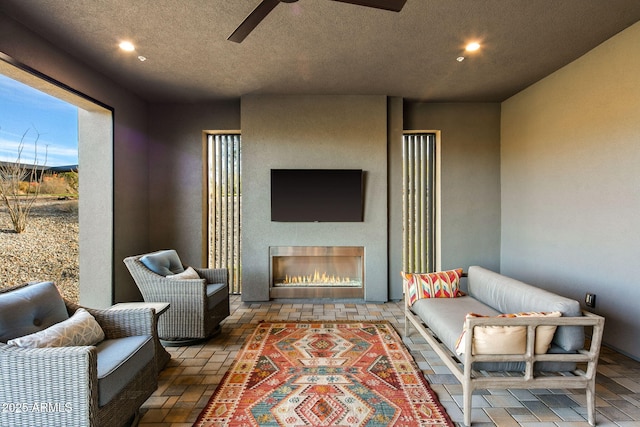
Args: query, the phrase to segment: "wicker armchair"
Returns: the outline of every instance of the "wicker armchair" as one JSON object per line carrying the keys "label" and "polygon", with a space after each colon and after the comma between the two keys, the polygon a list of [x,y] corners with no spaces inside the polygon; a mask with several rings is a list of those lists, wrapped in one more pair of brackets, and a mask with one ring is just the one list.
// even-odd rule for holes
{"label": "wicker armchair", "polygon": [[[98,374],[98,351],[96,346],[21,348],[0,342],[0,402],[4,405],[0,414],[0,426],[55,426],[118,427],[128,425],[136,418],[140,407],[158,387],[155,357],[139,369],[120,391],[105,404],[101,404]],[[154,315],[151,309],[138,309],[115,311],[84,308],[95,318],[105,334],[105,340],[115,340],[119,338],[154,335],[156,328]],[[64,299],[68,314],[74,313],[79,306]],[[23,286],[0,290],[0,294],[18,289]]]}
{"label": "wicker armchair", "polygon": [[[230,315],[229,304],[228,275],[227,269],[216,269],[194,268],[200,278],[196,279],[180,280],[170,279],[149,269],[141,260],[145,255],[138,255],[125,258],[124,262],[131,274],[143,297],[145,302],[169,302],[170,306],[166,313],[158,319],[158,334],[165,345],[187,345],[207,339],[217,333],[220,329],[220,322]],[[174,250],[168,250],[146,255],[167,254],[172,258],[172,265],[178,265],[181,271],[183,267]]]}

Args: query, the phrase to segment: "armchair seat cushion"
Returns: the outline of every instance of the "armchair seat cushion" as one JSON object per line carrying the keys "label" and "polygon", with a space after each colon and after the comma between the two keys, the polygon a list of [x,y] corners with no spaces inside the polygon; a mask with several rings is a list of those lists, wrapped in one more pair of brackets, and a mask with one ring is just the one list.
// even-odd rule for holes
{"label": "armchair seat cushion", "polygon": [[226,284],[222,283],[216,283],[214,284],[208,284],[206,288],[207,298],[207,305],[210,310],[221,302],[228,298],[228,288]]}
{"label": "armchair seat cushion", "polygon": [[97,352],[97,373],[98,383],[99,405],[103,406],[111,401],[155,356],[154,342],[151,336],[130,336],[121,338],[104,340],[96,346]]}
{"label": "armchair seat cushion", "polygon": [[65,303],[53,282],[42,282],[29,285],[0,295],[0,341],[5,343],[9,340],[39,332],[69,318]]}

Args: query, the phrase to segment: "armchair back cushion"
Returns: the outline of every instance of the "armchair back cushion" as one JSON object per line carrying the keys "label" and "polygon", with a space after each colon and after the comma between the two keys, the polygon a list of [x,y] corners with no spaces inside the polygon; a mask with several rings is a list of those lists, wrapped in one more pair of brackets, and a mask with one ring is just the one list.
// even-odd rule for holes
{"label": "armchair back cushion", "polygon": [[178,255],[175,250],[163,250],[145,255],[140,258],[140,262],[150,270],[159,275],[164,276],[178,274],[184,272],[184,268]]}
{"label": "armchair back cushion", "polygon": [[9,340],[38,332],[69,318],[65,303],[56,286],[51,282],[42,282],[27,286],[5,293],[0,293],[0,342],[5,343]]}

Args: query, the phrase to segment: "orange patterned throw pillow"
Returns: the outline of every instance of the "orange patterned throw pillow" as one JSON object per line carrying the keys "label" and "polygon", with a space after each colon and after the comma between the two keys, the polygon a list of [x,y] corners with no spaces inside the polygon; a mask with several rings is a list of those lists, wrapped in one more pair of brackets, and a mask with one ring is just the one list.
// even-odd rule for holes
{"label": "orange patterned throw pillow", "polygon": [[417,300],[427,298],[454,298],[465,294],[458,288],[463,269],[452,270],[429,273],[409,273],[401,272],[403,283],[403,288],[408,295],[409,305],[413,305]]}

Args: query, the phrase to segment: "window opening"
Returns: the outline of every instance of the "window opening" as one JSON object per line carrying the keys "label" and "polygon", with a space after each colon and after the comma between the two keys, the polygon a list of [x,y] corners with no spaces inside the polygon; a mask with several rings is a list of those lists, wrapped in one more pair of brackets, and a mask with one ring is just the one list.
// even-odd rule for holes
{"label": "window opening", "polygon": [[[84,305],[98,308],[110,306],[114,302],[113,259],[113,110],[108,106],[75,90],[0,52],[0,74],[51,96],[75,109],[75,121],[77,140],[76,150],[77,162],[82,167],[76,167],[78,182],[69,184],[76,185],[82,180],[82,186],[78,186],[77,208],[75,208],[77,237],[75,241],[76,249],[76,259],[75,274],[65,270],[61,273],[63,277],[74,275],[75,286],[79,288],[74,295],[64,294],[70,299]],[[39,269],[36,264],[31,264],[27,273],[30,280],[57,280],[47,268]],[[44,128],[34,123],[41,135],[40,141],[45,141],[47,135]],[[56,154],[52,143],[48,150],[48,165]],[[59,258],[60,252],[54,254],[51,258]],[[11,265],[2,259],[0,265]],[[6,285],[6,274],[0,286]],[[38,148],[44,155],[44,147]],[[57,171],[58,175],[69,171]],[[54,186],[55,180],[47,185]],[[40,247],[48,246],[41,242]],[[60,160],[60,164],[68,163]],[[8,96],[5,91],[2,96]],[[43,271],[48,273],[43,277]],[[9,252],[9,256],[16,255]]]}
{"label": "window opening", "polygon": [[64,297],[75,302],[79,301],[78,204],[78,107],[0,73],[0,176],[0,240],[7,251],[1,254],[3,285],[9,286],[36,280],[54,280]]}
{"label": "window opening", "polygon": [[210,268],[227,268],[229,275],[229,291],[233,294],[240,294],[242,290],[241,281],[241,198],[241,136],[237,133],[209,134],[207,140],[208,164],[208,264]]}
{"label": "window opening", "polygon": [[432,133],[404,133],[403,139],[403,271],[410,272],[430,272],[434,270],[435,260],[435,193],[436,135]]}

